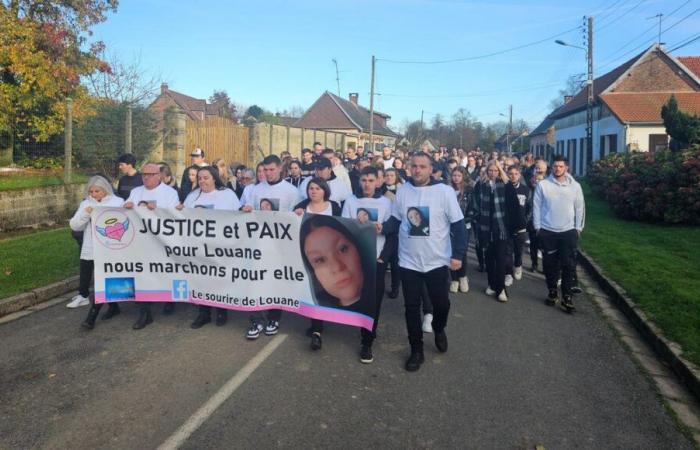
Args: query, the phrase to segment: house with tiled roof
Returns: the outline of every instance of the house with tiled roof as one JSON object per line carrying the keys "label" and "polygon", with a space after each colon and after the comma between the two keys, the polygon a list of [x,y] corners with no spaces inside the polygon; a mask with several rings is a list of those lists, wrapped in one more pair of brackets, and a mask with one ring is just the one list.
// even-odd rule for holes
{"label": "house with tiled roof", "polygon": [[555,138],[554,149],[548,154],[546,146],[531,147],[536,154],[549,157],[554,153],[567,155],[574,174],[584,174],[588,163],[613,153],[631,151],[656,151],[667,147],[669,140],[661,116],[661,108],[673,94],[677,98],[680,110],[693,114],[700,114],[700,56],[676,57],[667,52],[663,45],[655,44],[618,67],[594,80],[593,129],[593,141],[591,150],[586,147],[586,124],[587,90],[586,86],[560,108],[551,113],[535,131],[541,136],[544,131],[554,126]]}
{"label": "house with tiled roof", "polygon": [[325,131],[340,132],[346,134],[345,147],[363,147],[367,150],[371,148],[369,141],[370,120],[373,122],[373,144],[374,149],[380,149],[387,145],[393,147],[399,135],[389,128],[387,123],[391,116],[375,110],[371,120],[369,110],[358,103],[358,93],[350,93],[347,100],[327,91],[326,90],[294,125],[294,127]]}
{"label": "house with tiled roof", "polygon": [[170,89],[167,83],[161,83],[161,92],[157,98],[150,104],[149,109],[159,121],[162,120],[163,112],[170,107],[176,107],[182,110],[186,114],[189,119],[199,122],[204,121],[206,117],[215,117],[219,115],[221,105],[218,103],[209,103],[204,99],[200,99],[186,95]]}

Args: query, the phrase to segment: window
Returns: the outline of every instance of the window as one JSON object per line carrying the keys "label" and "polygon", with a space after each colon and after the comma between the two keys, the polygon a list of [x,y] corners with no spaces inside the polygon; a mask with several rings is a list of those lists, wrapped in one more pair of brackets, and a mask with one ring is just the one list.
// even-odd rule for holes
{"label": "window", "polygon": [[576,173],[577,150],[577,140],[573,138],[571,142],[572,146],[572,150],[569,163],[572,171]]}
{"label": "window", "polygon": [[600,145],[599,152],[600,158],[603,158],[605,155],[605,146],[606,136],[602,135],[601,137],[600,135]]}
{"label": "window", "polygon": [[607,135],[608,139],[609,150],[609,154],[616,154],[617,152],[617,134],[609,134],[611,135]]}

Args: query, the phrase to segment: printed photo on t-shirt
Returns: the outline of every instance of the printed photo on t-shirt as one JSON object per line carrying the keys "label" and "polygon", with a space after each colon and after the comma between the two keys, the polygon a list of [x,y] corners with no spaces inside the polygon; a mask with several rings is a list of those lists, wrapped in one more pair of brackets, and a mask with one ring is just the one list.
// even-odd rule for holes
{"label": "printed photo on t-shirt", "polygon": [[144,200],[140,200],[142,201],[139,201],[137,206],[142,207],[146,207],[148,206],[148,202]]}
{"label": "printed photo on t-shirt", "polygon": [[195,208],[213,209],[215,208],[213,204],[198,204],[193,207]]}
{"label": "printed photo on t-shirt", "polygon": [[409,227],[409,236],[422,237],[430,236],[429,211],[429,207],[425,206],[415,206],[407,208],[406,215]]}
{"label": "printed photo on t-shirt", "polygon": [[373,208],[359,207],[356,212],[356,217],[358,221],[362,224],[369,222],[367,221],[376,222],[378,219],[378,212],[377,208]]}
{"label": "printed photo on t-shirt", "polygon": [[276,198],[264,198],[260,200],[259,210],[264,211],[279,211],[279,206],[280,200]]}

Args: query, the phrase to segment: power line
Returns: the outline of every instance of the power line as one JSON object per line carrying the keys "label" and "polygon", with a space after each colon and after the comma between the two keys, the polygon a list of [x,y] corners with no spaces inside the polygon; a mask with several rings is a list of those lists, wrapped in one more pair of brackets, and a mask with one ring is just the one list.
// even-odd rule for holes
{"label": "power line", "polygon": [[443,60],[428,61],[410,60],[397,60],[378,58],[375,60],[396,64],[422,64],[426,65],[431,64],[443,64],[476,60],[499,55],[529,47],[550,41],[555,38],[559,37],[582,28],[582,26],[578,26],[573,28],[537,41],[524,44],[514,47],[490,53],[468,57]]}
{"label": "power line", "polygon": [[700,32],[693,37],[686,39],[687,42],[685,42],[669,50],[669,52],[672,52],[679,49],[684,47],[700,39]]}
{"label": "power line", "polygon": [[[525,91],[536,89],[541,89],[560,85],[560,83],[547,83],[549,84],[523,86],[512,88],[487,91],[481,91],[477,93],[459,94],[447,94],[425,95],[402,94],[386,93],[382,93],[381,95],[387,97],[423,98],[453,98],[474,97],[487,96],[500,93],[505,93]],[[374,94],[379,95],[381,94]]]}
{"label": "power line", "polygon": [[624,2],[616,8],[614,7],[622,0],[617,0],[607,8],[602,11],[600,16],[596,17],[597,21],[601,22],[611,15],[614,12],[620,9],[627,1],[628,0],[624,0]]}
{"label": "power line", "polygon": [[635,9],[648,1],[649,0],[641,0],[625,12],[606,24],[603,25],[599,27],[597,31],[600,32],[605,29],[607,28],[614,23],[620,20],[628,14]]}

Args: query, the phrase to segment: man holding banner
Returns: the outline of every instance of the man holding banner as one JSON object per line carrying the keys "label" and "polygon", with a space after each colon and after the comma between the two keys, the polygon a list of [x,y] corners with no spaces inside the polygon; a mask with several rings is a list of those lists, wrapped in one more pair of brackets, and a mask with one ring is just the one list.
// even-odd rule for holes
{"label": "man holding banner", "polygon": [[424,361],[422,324],[420,314],[422,285],[426,285],[433,308],[432,327],[434,331],[436,348],[443,353],[447,351],[448,343],[445,331],[450,305],[448,288],[449,282],[449,270],[458,270],[462,263],[462,256],[466,250],[466,231],[463,214],[451,187],[432,179],[433,161],[428,154],[420,152],[412,156],[409,169],[412,177],[397,194],[391,219],[385,225],[385,233],[398,227],[399,241],[399,263],[405,301],[405,315],[411,354],[405,365],[406,371],[417,371]]}
{"label": "man holding banner", "polygon": [[[293,211],[293,207],[301,200],[298,190],[290,183],[281,178],[281,160],[275,155],[268,155],[262,162],[264,169],[266,181],[253,185],[245,199],[245,203],[241,209],[246,212],[256,210],[283,211]],[[277,309],[272,309],[267,311],[267,321],[264,331],[267,336],[275,335],[278,331],[282,311]],[[256,340],[263,330],[264,317],[259,311],[251,315],[251,325],[245,337],[250,340]]]}
{"label": "man holding banner", "polygon": [[[157,208],[175,208],[179,203],[179,199],[177,191],[171,187],[161,182],[160,173],[160,168],[157,164],[149,163],[144,165],[142,169],[143,185],[132,189],[130,195],[124,205],[124,208],[131,209],[137,206],[146,206],[149,210],[153,210]],[[150,303],[141,303],[138,321],[133,325],[133,329],[142,329],[153,321]],[[165,314],[170,313],[174,304],[170,303],[166,303]]]}

